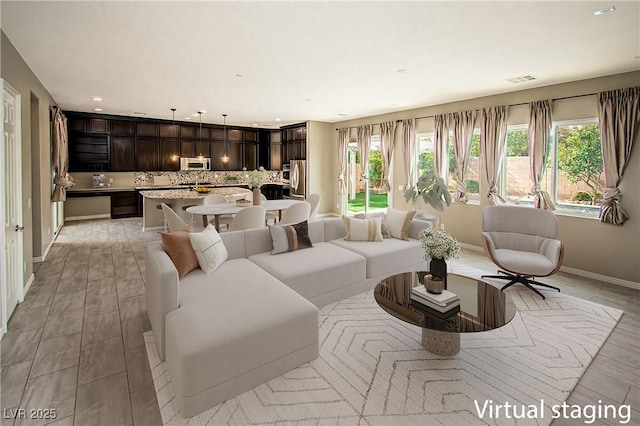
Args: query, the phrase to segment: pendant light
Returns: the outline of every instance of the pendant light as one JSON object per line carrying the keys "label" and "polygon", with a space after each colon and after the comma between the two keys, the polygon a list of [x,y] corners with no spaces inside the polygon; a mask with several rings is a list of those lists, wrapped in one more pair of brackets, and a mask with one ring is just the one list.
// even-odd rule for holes
{"label": "pendant light", "polygon": [[[202,143],[202,117],[203,111],[198,111],[199,117],[200,115],[199,130],[199,145],[202,146],[201,141]],[[203,153],[199,153],[198,159],[203,160],[204,158],[205,157],[201,154]]]}
{"label": "pendant light", "polygon": [[224,136],[225,152],[221,159],[224,164],[226,164],[229,162],[230,158],[228,155],[228,143],[227,139],[226,122],[226,118],[227,114],[222,114],[224,122],[223,127]]}
{"label": "pendant light", "polygon": [[[175,114],[176,108],[171,108],[172,114],[172,126],[175,126]],[[178,161],[179,156],[176,154],[175,154],[171,156],[171,160],[175,162]]]}

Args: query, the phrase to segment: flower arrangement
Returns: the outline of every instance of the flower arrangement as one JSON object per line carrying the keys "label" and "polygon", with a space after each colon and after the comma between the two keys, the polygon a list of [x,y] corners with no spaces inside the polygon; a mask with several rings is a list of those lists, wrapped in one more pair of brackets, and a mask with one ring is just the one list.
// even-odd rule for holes
{"label": "flower arrangement", "polygon": [[455,239],[445,231],[438,231],[428,228],[420,232],[420,241],[425,254],[425,260],[436,259],[446,259],[459,257],[460,251],[460,246],[456,239]]}
{"label": "flower arrangement", "polygon": [[259,188],[268,181],[268,174],[266,170],[262,166],[257,170],[253,170],[248,172],[245,176],[247,184],[250,189]]}

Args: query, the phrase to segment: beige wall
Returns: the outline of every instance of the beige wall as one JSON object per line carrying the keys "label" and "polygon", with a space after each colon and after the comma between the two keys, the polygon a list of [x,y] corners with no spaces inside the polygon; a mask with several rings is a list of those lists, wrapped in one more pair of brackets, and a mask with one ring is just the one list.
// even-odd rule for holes
{"label": "beige wall", "polygon": [[[5,34],[1,32],[1,61],[0,76],[21,93],[22,149],[23,208],[25,230],[24,235],[24,259],[27,264],[25,276],[25,283],[33,272],[32,261],[33,257],[42,255],[53,239],[53,231],[52,205],[50,198],[52,190],[51,177],[49,108],[57,103],[27,65]],[[35,168],[39,169],[40,191],[39,200],[33,200],[34,210],[29,207],[29,201],[32,197],[32,173]],[[38,141],[32,141],[32,95],[38,101],[33,103],[38,109],[38,114],[33,114],[40,123],[33,123],[38,129]],[[38,238],[33,237],[34,229],[38,234]],[[33,244],[35,239],[37,246]],[[40,152],[31,152],[36,150]]]}
{"label": "beige wall", "polygon": [[[621,227],[601,223],[597,219],[576,217],[558,213],[560,224],[560,237],[565,243],[565,253],[564,266],[633,282],[640,283],[640,192],[638,188],[640,181],[640,148],[636,145],[620,188],[623,194],[622,205],[632,218]],[[627,73],[508,93],[358,119],[334,123],[336,128],[357,126],[364,124],[375,124],[385,121],[420,117],[507,104],[526,103],[535,100],[566,97],[589,94],[607,90],[636,86],[640,80],[640,72]],[[452,205],[439,215],[447,230],[461,242],[481,246],[481,231],[480,216],[482,208],[489,203],[485,197],[481,197],[481,205]],[[553,115],[555,121],[598,117],[595,95],[561,100],[554,102]],[[403,192],[398,191],[398,184],[404,184],[404,171],[402,161],[401,130],[397,130],[395,139],[393,199],[394,207],[404,209],[414,208],[425,209],[421,201],[414,206],[404,202]],[[510,108],[508,121],[510,125],[526,124],[528,120],[528,107],[524,105]],[[434,118],[416,120],[417,133],[433,131]],[[332,188],[334,212],[340,212],[334,206],[342,200],[337,192]],[[481,194],[486,193],[487,183],[484,177],[480,183]],[[333,175],[337,175],[338,165],[334,154]],[[375,125],[374,134],[380,131]],[[334,133],[333,144],[337,144]],[[355,128],[351,134],[355,138]]]}
{"label": "beige wall", "polygon": [[336,138],[335,124],[315,121],[309,121],[307,124],[307,167],[309,187],[307,193],[319,193],[321,197],[321,202],[319,208],[319,213],[324,213],[333,211],[335,207],[333,204],[333,192],[337,186],[335,177],[338,175],[331,172],[335,162],[336,155],[335,136]]}

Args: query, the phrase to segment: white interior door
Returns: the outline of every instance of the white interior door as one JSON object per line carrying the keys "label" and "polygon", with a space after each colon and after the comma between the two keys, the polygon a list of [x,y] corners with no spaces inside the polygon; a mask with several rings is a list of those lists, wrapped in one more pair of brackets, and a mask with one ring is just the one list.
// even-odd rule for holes
{"label": "white interior door", "polygon": [[24,279],[23,268],[23,261],[22,190],[21,167],[22,161],[20,129],[20,96],[18,92],[2,80],[2,134],[3,142],[0,154],[0,164],[2,164],[2,180],[1,184],[3,195],[1,199],[0,213],[2,221],[2,237],[4,249],[2,255],[2,300],[2,328],[5,333],[7,329],[6,325],[18,302],[23,300]]}

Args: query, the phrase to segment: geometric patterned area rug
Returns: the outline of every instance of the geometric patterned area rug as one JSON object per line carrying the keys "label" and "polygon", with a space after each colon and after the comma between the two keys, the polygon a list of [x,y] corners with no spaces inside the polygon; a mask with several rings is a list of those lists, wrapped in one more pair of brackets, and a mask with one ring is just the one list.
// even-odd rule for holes
{"label": "geometric patterned area rug", "polygon": [[[182,418],[178,411],[167,371],[158,356],[152,331],[145,333],[146,347],[164,425],[277,424],[396,425],[549,424],[552,420],[552,408],[564,402],[621,317],[622,311],[548,290],[544,300],[525,288],[507,289],[517,308],[516,316],[508,325],[492,331],[461,334],[461,352],[449,357],[434,355],[421,346],[421,329],[392,317],[380,308],[369,291],[324,307],[320,310],[320,355],[317,359],[189,419]],[[516,407],[515,415],[525,408],[534,419],[506,419],[502,410],[499,418],[489,418],[490,408],[506,403]],[[466,269],[464,275],[478,276],[482,271]],[[482,419],[478,413],[485,405],[488,400]]]}

